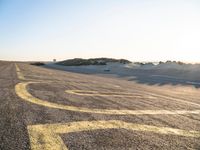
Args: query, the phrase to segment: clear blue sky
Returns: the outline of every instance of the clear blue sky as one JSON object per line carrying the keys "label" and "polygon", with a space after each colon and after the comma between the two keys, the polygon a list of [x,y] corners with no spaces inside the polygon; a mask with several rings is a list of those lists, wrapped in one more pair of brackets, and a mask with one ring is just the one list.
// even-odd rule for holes
{"label": "clear blue sky", "polygon": [[9,60],[51,60],[54,58],[60,60],[77,57],[87,58],[94,57],[103,57],[126,58],[133,61],[153,61],[177,60],[195,62],[200,62],[200,0],[69,0],[0,0],[0,59]]}

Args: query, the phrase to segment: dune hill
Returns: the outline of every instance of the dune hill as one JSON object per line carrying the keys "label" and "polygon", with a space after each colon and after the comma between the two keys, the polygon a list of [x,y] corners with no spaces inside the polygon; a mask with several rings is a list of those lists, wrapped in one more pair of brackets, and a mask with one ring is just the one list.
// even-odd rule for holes
{"label": "dune hill", "polygon": [[120,59],[106,58],[94,58],[90,59],[74,58],[76,59],[71,59],[65,60],[57,63],[55,63],[59,65],[70,66],[76,66],[91,65],[107,65],[105,64],[113,62],[118,63],[116,62],[124,64],[132,63],[128,60],[124,59]]}
{"label": "dune hill", "polygon": [[[57,69],[61,70],[75,72],[77,73],[92,74],[106,75],[113,76],[123,78],[125,78],[129,80],[137,80],[138,82],[150,84],[191,84],[200,86],[200,64],[188,64],[177,62],[168,61],[164,63],[165,62],[155,63],[142,63],[136,62],[136,63],[128,61],[122,62],[120,61],[124,59],[117,60],[115,59],[104,59],[103,63],[100,65],[101,64],[92,63],[93,59],[89,59],[90,64],[89,62],[85,65],[85,60],[78,64],[72,65],[71,60],[55,63],[57,64],[47,64],[46,67]],[[97,62],[99,63],[102,62],[101,59]],[[72,62],[76,62],[75,58]],[[62,65],[66,63],[67,61],[67,65]],[[79,58],[78,61],[79,63]]]}

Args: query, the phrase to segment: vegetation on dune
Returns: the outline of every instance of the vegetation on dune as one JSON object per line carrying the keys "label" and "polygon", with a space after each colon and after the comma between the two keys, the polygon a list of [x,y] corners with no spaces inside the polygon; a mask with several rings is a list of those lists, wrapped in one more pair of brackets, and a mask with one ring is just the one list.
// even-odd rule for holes
{"label": "vegetation on dune", "polygon": [[183,65],[187,63],[185,63],[180,61],[171,61],[169,60],[165,62],[160,61],[159,64],[174,63],[179,64],[179,65]]}
{"label": "vegetation on dune", "polygon": [[116,62],[124,64],[131,63],[131,62],[125,59],[120,59],[106,58],[102,58],[86,59],[76,58],[74,59],[70,59],[56,63],[60,65],[71,66],[75,66],[90,65],[105,65],[110,62]]}

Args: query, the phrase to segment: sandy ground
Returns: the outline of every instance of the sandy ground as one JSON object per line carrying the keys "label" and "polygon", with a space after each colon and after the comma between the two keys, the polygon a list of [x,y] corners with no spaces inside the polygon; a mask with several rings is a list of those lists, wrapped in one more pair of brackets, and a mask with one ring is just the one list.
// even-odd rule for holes
{"label": "sandy ground", "polygon": [[153,85],[159,84],[161,85],[170,84],[175,85],[179,84],[184,85],[192,85],[197,88],[199,88],[200,86],[200,65],[198,64],[186,64],[180,65],[176,63],[172,62],[170,63],[169,63],[154,65],[149,64],[141,65],[136,64],[132,63],[128,64],[112,63],[107,63],[107,65],[99,65],[77,66],[64,66],[51,63],[46,64],[45,67],[50,68],[66,71],[74,72],[77,73],[92,74],[104,76],[110,76],[114,77],[121,78],[131,81],[133,80],[139,83]]}
{"label": "sandy ground", "polygon": [[173,84],[156,85],[158,84],[139,83],[133,80],[129,81],[120,78],[106,77],[101,77],[94,75],[88,75],[42,68],[21,63],[17,63],[17,69],[14,63],[0,62],[0,89],[1,100],[0,109],[0,149],[67,149],[71,150],[78,149],[107,149],[111,150],[132,149],[200,149],[200,93],[199,89],[191,85]]}

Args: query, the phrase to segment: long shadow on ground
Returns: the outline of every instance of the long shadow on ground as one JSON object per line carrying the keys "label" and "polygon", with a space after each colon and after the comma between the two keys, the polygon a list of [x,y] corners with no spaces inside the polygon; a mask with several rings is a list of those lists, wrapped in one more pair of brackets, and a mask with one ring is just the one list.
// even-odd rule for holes
{"label": "long shadow on ground", "polygon": [[92,69],[77,67],[69,67],[54,65],[47,65],[43,67],[50,68],[60,70],[77,73],[88,74],[102,75],[111,76],[122,78],[126,78],[129,81],[134,81],[141,84],[153,85],[157,85],[161,86],[166,85],[190,85],[195,87],[196,88],[200,88],[200,80],[198,80],[194,79],[191,75],[186,75],[184,78],[184,72],[179,70],[168,70],[168,72],[162,73],[161,71],[161,73],[156,70],[149,70],[133,69],[128,73],[125,71],[121,71],[121,72],[114,70],[116,71],[112,71],[97,69]]}

